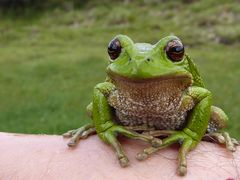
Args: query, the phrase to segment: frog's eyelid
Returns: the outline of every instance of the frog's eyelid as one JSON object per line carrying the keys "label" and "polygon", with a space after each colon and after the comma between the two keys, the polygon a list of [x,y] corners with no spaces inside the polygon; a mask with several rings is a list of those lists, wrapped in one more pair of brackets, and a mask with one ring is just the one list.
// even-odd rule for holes
{"label": "frog's eyelid", "polygon": [[131,53],[129,52],[134,51],[134,44],[132,40],[130,43],[125,43],[123,42],[122,44],[122,41],[124,40],[120,39],[119,40],[121,44],[122,50],[119,56],[119,57],[124,54],[127,54],[127,56],[131,57],[130,53],[131,55]]}

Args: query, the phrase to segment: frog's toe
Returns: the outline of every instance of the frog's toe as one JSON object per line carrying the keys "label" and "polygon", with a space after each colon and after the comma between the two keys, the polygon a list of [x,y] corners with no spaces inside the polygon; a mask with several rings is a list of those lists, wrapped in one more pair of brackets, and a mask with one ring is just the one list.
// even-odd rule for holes
{"label": "frog's toe", "polygon": [[86,138],[91,134],[95,133],[96,131],[93,125],[92,124],[88,124],[84,126],[75,130],[71,130],[63,134],[63,137],[66,138],[71,138],[69,142],[68,141],[68,146],[71,147],[76,146],[79,140],[82,139]]}
{"label": "frog's toe", "polygon": [[164,148],[164,146],[160,147],[161,146],[157,147],[152,147],[146,148],[141,152],[137,154],[136,158],[140,161],[147,159],[150,155],[156,152],[160,149]]}
{"label": "frog's toe", "polygon": [[232,152],[235,152],[236,150],[236,146],[239,146],[240,145],[239,141],[238,141],[235,139],[230,137],[228,133],[227,132],[223,132],[223,135],[226,141],[226,148]]}
{"label": "frog's toe", "polygon": [[151,144],[153,147],[157,147],[156,148],[161,146],[162,142],[162,140],[157,138],[153,138],[152,142],[151,140]]}
{"label": "frog's toe", "polygon": [[235,146],[240,146],[240,141],[238,141],[234,138],[231,138],[231,140]]}
{"label": "frog's toe", "polygon": [[233,152],[237,151],[236,150],[234,143],[227,132],[223,132],[223,134],[222,134],[225,139],[226,148],[230,151]]}
{"label": "frog's toe", "polygon": [[117,157],[118,157],[119,163],[121,167],[125,167],[129,165],[129,161],[120,143],[117,139],[116,134],[117,134],[116,132],[116,128],[118,127],[113,127],[111,128],[110,128],[104,132],[103,132],[99,134],[98,134],[101,139],[105,141],[105,142],[109,144],[115,149]]}
{"label": "frog's toe", "polygon": [[162,144],[158,147],[150,147],[145,149],[141,152],[137,154],[136,158],[139,160],[143,160],[147,159],[150,155],[156,152],[161,149],[165,148],[172,144],[177,142],[180,140],[183,142],[179,151],[178,161],[179,163],[178,167],[178,171],[180,175],[185,175],[187,172],[187,161],[186,157],[187,153],[197,145],[197,141],[193,140],[192,137],[191,137],[183,132],[179,132],[175,134],[174,134],[169,137],[164,139]]}
{"label": "frog's toe", "polygon": [[209,133],[204,136],[203,139],[204,140],[214,142],[216,142],[220,144],[225,144],[226,147],[229,151],[234,152],[236,151],[236,146],[239,146],[240,145],[239,141],[238,141],[235,139],[230,137],[230,135],[226,132],[212,132],[214,133]]}
{"label": "frog's toe", "polygon": [[178,171],[179,175],[183,176],[186,175],[187,171],[187,169],[186,165],[180,165]]}
{"label": "frog's toe", "polygon": [[76,146],[77,142],[75,139],[71,139],[67,144],[69,147],[73,147]]}
{"label": "frog's toe", "polygon": [[234,152],[236,151],[236,148],[233,146],[226,146],[229,151]]}
{"label": "frog's toe", "polygon": [[141,152],[137,154],[136,157],[137,160],[142,161],[148,158],[148,154],[144,152]]}
{"label": "frog's toe", "polygon": [[69,138],[73,136],[76,132],[76,130],[70,130],[65,133],[61,135],[65,138]]}
{"label": "frog's toe", "polygon": [[129,161],[127,157],[125,156],[120,158],[119,157],[119,162],[122,168],[123,167],[127,167],[129,165]]}

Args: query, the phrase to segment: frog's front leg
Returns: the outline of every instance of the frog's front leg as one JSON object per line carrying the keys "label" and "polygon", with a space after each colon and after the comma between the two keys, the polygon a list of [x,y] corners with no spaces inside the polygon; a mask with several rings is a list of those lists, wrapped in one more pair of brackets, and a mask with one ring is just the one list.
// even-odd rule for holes
{"label": "frog's front leg", "polygon": [[129,130],[128,130],[122,126],[118,125],[113,122],[114,114],[114,109],[108,104],[108,100],[107,99],[110,93],[115,90],[115,86],[112,83],[108,82],[98,84],[94,89],[93,100],[93,105],[92,118],[98,135],[102,140],[108,144],[109,144],[116,150],[120,165],[124,167],[128,165],[128,159],[123,150],[121,146],[121,145],[117,139],[117,134],[121,134],[127,137],[135,139],[139,139],[150,143],[154,146],[158,146],[161,144],[161,140],[157,139],[152,136],[139,134],[136,132]]}
{"label": "frog's front leg", "polygon": [[196,147],[196,146],[201,140],[206,131],[208,124],[211,109],[212,99],[211,93],[207,90],[203,88],[197,87],[192,87],[188,89],[187,96],[189,96],[193,98],[195,106],[190,113],[187,118],[187,126],[181,131],[174,133],[168,137],[164,139],[162,144],[158,147],[151,147],[146,149],[142,152],[137,155],[137,159],[141,160],[146,159],[149,155],[174,143],[179,142],[182,144],[180,150],[179,149],[178,162],[178,171],[180,175],[185,175],[187,171],[187,167],[186,156],[188,152],[192,149]]}

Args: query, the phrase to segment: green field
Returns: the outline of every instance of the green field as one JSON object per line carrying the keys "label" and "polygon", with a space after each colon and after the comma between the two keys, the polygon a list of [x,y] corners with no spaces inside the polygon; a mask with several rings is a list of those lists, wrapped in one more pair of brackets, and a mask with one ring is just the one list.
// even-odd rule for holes
{"label": "green field", "polygon": [[240,90],[240,4],[232,0],[225,2],[224,0],[196,1],[190,3],[186,1],[162,1],[158,3],[154,0],[136,3],[129,1],[103,4],[97,3],[90,3],[80,8],[69,10],[58,8],[51,9],[40,12],[30,12],[19,15],[12,13],[2,13],[0,24],[0,131],[24,133],[37,133],[60,134],[70,129],[76,128],[90,120],[85,113],[85,106],[91,101],[92,89],[96,83],[104,81],[105,75],[105,68],[108,62],[107,47],[110,40],[117,34],[128,34],[135,42],[145,42],[154,43],[166,35],[174,34],[180,37],[186,46],[186,50],[193,58],[198,66],[208,88],[214,94],[214,104],[223,108],[230,117],[229,130],[233,136],[240,138]]}

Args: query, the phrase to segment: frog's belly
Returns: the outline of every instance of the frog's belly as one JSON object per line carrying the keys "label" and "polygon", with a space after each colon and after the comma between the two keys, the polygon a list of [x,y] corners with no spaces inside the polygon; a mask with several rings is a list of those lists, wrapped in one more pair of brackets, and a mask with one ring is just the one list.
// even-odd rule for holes
{"label": "frog's belly", "polygon": [[120,110],[116,110],[116,122],[122,125],[127,126],[134,126],[145,125],[150,128],[153,128],[157,130],[177,130],[181,129],[185,126],[186,118],[187,113],[185,112],[183,113],[181,112],[173,114],[165,114],[156,116],[147,113],[142,116],[127,115],[126,112],[124,112]]}
{"label": "frog's belly", "polygon": [[179,110],[182,100],[182,96],[179,94],[178,96],[171,94],[172,95],[166,94],[163,95],[157,94],[149,96],[142,96],[136,99],[130,97],[124,94],[120,94],[117,90],[110,95],[108,99],[111,106],[115,108],[116,122],[119,124],[126,126],[135,126],[144,125],[150,128],[153,128],[157,130],[176,130],[181,129],[185,127],[186,121],[187,112],[193,107],[189,106],[183,109]]}

